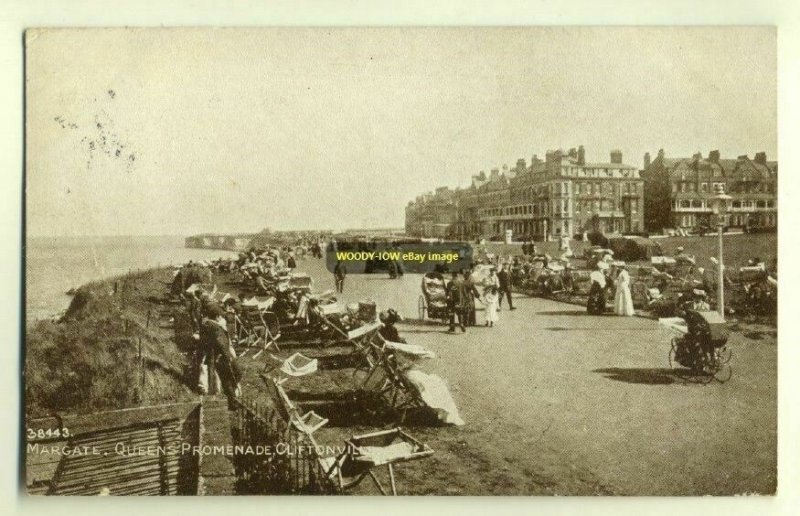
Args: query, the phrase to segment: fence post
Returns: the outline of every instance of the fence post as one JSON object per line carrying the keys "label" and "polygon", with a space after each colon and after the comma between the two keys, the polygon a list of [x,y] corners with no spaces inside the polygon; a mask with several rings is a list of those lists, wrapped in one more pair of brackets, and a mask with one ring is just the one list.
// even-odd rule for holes
{"label": "fence post", "polygon": [[142,347],[142,340],[140,336],[138,339],[138,357],[139,361],[140,381],[140,400],[143,401],[143,397],[145,382],[145,374],[143,362]]}

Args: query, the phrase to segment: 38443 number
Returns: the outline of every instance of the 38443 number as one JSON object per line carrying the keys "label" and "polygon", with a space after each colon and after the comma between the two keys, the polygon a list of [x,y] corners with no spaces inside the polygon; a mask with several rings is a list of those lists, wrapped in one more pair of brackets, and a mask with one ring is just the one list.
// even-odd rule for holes
{"label": "38443 number", "polygon": [[28,439],[34,440],[34,439],[57,438],[62,437],[67,438],[71,435],[69,429],[65,427],[61,428],[51,428],[45,429],[41,428],[37,430],[29,428],[28,427],[26,432]]}

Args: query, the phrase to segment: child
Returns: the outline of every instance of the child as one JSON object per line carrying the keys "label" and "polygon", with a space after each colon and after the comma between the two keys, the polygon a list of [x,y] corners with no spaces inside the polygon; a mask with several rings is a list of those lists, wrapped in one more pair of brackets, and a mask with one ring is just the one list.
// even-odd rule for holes
{"label": "child", "polygon": [[498,288],[495,286],[491,286],[485,294],[486,308],[486,326],[491,327],[498,319],[498,311],[499,299]]}

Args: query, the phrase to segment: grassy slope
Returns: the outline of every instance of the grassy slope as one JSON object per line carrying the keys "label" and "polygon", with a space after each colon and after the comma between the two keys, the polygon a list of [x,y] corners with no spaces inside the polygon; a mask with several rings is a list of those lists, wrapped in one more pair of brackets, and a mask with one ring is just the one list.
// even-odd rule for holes
{"label": "grassy slope", "polygon": [[[135,275],[126,283],[119,279],[91,283],[80,288],[65,316],[60,322],[38,321],[28,328],[26,335],[25,386],[26,415],[34,417],[57,412],[78,412],[126,407],[141,403],[145,404],[192,399],[194,395],[184,385],[187,357],[175,346],[173,327],[163,328],[158,324],[171,315],[160,318],[155,305],[147,300],[152,296],[161,297],[167,288],[163,282],[169,279],[169,270],[155,270]],[[139,366],[139,341],[142,345],[142,367]],[[151,324],[147,323],[147,312],[151,310]],[[118,292],[114,293],[114,282],[118,284]]]}

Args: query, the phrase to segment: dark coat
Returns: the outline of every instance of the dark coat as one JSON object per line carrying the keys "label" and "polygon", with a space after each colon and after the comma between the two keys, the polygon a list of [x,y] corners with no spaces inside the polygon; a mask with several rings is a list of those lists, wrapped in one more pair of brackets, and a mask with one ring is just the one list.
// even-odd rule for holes
{"label": "dark coat", "polygon": [[499,289],[503,291],[510,291],[512,283],[511,280],[511,276],[507,270],[504,269],[497,272],[497,275],[499,283]]}

